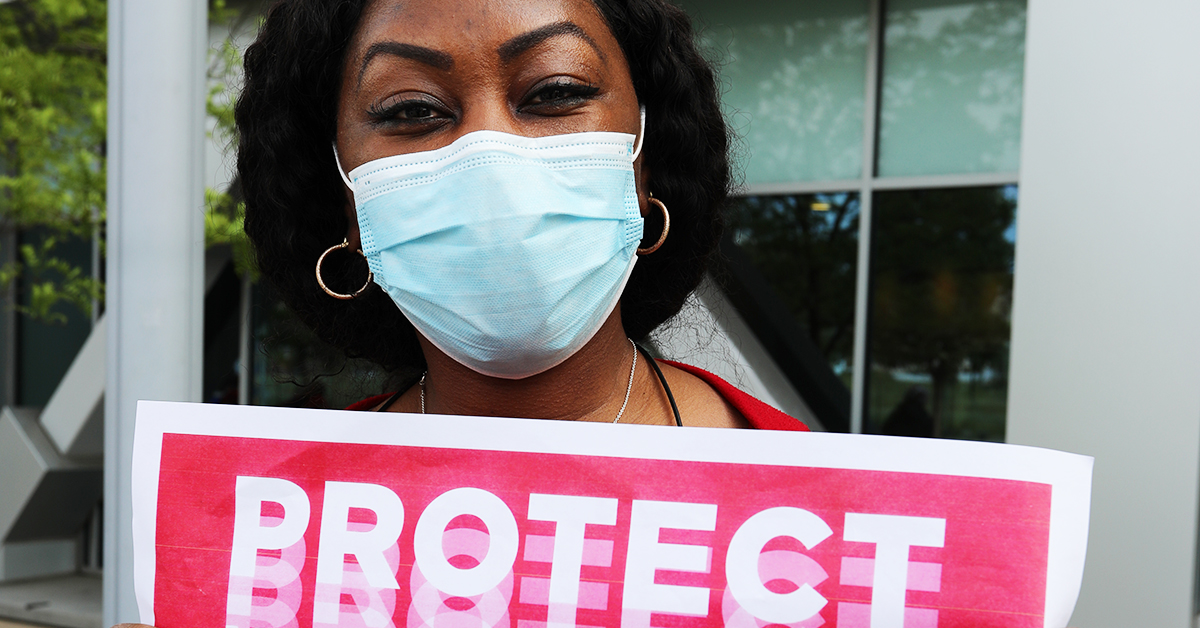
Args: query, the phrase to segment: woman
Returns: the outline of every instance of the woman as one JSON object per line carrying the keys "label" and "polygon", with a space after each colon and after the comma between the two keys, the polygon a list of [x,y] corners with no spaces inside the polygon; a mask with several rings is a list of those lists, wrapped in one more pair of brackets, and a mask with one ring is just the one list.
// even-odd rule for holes
{"label": "woman", "polygon": [[688,18],[662,0],[295,0],[275,4],[246,56],[245,88],[236,110],[239,139],[238,169],[247,205],[246,230],[256,245],[260,267],[288,304],[327,342],[411,377],[398,393],[355,404],[357,409],[672,425],[805,429],[798,423],[699,369],[652,360],[633,344],[676,312],[701,279],[717,244],[729,181],[726,132],[711,69],[696,51]]}

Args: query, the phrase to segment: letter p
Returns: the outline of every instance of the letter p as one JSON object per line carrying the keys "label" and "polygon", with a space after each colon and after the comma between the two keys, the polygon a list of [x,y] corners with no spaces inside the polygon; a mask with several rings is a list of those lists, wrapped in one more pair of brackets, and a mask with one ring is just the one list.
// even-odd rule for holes
{"label": "letter p", "polygon": [[[234,530],[231,551],[230,576],[254,577],[258,549],[280,550],[290,547],[302,538],[307,528],[310,515],[310,503],[303,489],[290,481],[274,478],[238,476],[236,480]],[[276,526],[262,526],[261,508],[264,502],[280,503],[284,511],[282,521]]]}

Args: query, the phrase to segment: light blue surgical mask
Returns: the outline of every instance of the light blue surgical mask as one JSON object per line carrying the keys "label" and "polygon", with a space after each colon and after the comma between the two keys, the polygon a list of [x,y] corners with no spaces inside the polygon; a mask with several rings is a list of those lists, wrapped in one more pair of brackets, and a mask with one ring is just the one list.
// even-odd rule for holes
{"label": "light blue surgical mask", "polygon": [[494,131],[476,131],[438,150],[387,157],[363,164],[342,177],[354,195],[363,250],[376,283],[383,288],[419,332],[448,356],[482,374],[514,380],[540,373],[560,364],[589,341],[615,308],[637,259],[635,253],[643,231],[632,165],[641,148],[641,137],[611,132],[591,132],[530,138]]}

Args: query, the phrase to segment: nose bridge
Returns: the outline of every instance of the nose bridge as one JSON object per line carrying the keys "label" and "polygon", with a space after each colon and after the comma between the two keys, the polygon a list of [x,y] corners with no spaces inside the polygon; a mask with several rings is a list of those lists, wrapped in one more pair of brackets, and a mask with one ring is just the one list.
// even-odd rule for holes
{"label": "nose bridge", "polygon": [[509,104],[505,90],[499,86],[491,85],[482,89],[476,90],[472,97],[463,103],[463,118],[460,126],[462,134],[483,130],[499,131],[517,135],[522,134],[516,117],[516,113]]}
{"label": "nose bridge", "polygon": [[459,69],[461,119],[458,125],[458,136],[481,130],[489,130],[521,135],[520,125],[509,99],[511,86],[508,74],[494,54],[481,53],[465,58]]}

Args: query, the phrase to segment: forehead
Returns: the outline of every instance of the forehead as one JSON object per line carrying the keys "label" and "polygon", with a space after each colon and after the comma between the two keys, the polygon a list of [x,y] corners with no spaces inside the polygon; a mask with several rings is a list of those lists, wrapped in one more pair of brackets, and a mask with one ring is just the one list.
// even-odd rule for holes
{"label": "forehead", "polygon": [[590,0],[373,0],[365,11],[351,47],[360,51],[374,41],[391,40],[443,49],[454,48],[460,49],[500,43],[544,25],[559,22],[573,22],[603,47],[617,46],[603,18]]}

